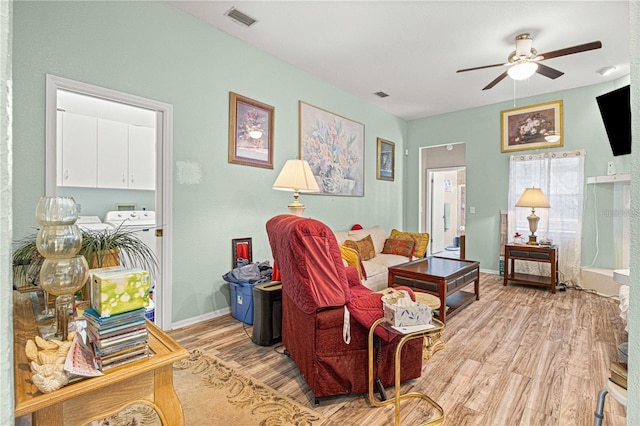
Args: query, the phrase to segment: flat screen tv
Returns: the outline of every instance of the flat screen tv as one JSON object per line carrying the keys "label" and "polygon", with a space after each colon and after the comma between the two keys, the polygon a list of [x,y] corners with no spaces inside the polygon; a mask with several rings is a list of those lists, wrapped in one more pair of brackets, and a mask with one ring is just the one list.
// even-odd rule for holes
{"label": "flat screen tv", "polygon": [[628,85],[602,95],[596,97],[597,102],[606,131],[614,157],[631,153],[631,121],[630,98],[630,86]]}

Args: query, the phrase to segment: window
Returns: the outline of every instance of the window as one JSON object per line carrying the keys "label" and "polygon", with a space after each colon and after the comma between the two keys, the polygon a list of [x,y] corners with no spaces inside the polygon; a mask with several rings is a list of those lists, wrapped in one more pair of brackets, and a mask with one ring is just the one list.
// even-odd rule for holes
{"label": "window", "polygon": [[[564,282],[570,281],[577,285],[579,281],[584,178],[584,150],[565,152],[555,152],[547,154],[531,154],[511,155],[510,162],[508,228],[508,241],[512,242],[516,231],[525,236],[530,234],[527,216],[532,212],[528,209],[515,207],[515,203],[527,187],[541,188],[548,200],[551,207],[547,209],[537,209],[536,214],[540,219],[537,232],[538,241],[550,240],[552,244],[558,246],[560,280]],[[544,275],[549,273],[549,265],[531,262],[521,263],[522,272]]]}

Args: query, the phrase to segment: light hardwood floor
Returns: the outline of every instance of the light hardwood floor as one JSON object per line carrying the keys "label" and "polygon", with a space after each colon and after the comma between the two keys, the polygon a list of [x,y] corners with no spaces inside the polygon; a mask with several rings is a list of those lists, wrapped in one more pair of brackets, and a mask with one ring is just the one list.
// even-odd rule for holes
{"label": "light hardwood floor", "polygon": [[[423,363],[422,377],[403,384],[403,393],[414,389],[425,392],[445,409],[445,425],[593,425],[598,393],[607,381],[610,360],[617,360],[617,346],[628,339],[618,313],[618,301],[572,289],[554,294],[547,289],[514,284],[504,287],[500,276],[481,273],[481,299],[473,303],[448,321],[443,337],[445,348]],[[251,340],[252,328],[226,315],[221,317],[170,332],[171,336],[188,349],[199,349],[222,358],[273,388],[310,407],[327,417],[336,425],[387,425],[393,423],[393,407],[371,408],[363,394],[325,398],[319,406],[313,407],[313,398],[293,362],[284,354],[282,345],[267,347],[255,345]],[[422,400],[407,400],[402,403],[402,425],[414,425],[426,421],[433,413]],[[610,397],[606,397],[604,425],[625,425],[626,409]]]}

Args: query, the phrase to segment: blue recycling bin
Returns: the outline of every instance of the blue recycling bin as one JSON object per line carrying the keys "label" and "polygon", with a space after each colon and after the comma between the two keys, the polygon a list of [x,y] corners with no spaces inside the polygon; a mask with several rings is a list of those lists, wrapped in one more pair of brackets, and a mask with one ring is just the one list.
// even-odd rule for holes
{"label": "blue recycling bin", "polygon": [[254,314],[253,293],[253,287],[257,284],[247,283],[239,283],[229,282],[231,291],[231,312],[233,317],[249,325],[253,325]]}

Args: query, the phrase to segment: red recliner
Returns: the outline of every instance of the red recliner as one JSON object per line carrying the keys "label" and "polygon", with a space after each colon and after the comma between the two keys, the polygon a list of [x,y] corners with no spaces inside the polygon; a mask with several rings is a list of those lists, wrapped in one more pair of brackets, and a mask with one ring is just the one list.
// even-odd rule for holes
{"label": "red recliner", "polygon": [[[383,315],[381,296],[361,285],[356,268],[344,268],[338,243],[331,229],[317,220],[290,215],[280,215],[268,220],[266,227],[275,263],[280,271],[283,291],[282,342],[316,398],[333,395],[366,393],[368,389],[368,354],[367,347],[369,327],[375,320]],[[380,336],[381,346],[377,374],[383,386],[394,385],[394,360],[396,345],[399,337],[378,327],[376,334]],[[414,339],[406,343],[402,349],[402,361],[401,382],[421,376],[422,358],[422,339]],[[350,344],[345,343],[343,335],[344,330],[345,306],[349,311]]]}

